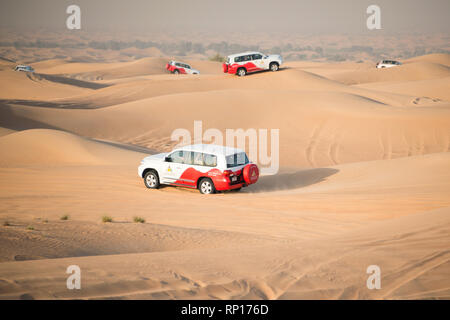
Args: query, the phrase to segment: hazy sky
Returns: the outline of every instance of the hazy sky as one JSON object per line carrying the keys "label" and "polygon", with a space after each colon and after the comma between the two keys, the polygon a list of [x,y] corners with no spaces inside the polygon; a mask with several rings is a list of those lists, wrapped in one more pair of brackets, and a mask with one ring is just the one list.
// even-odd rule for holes
{"label": "hazy sky", "polygon": [[136,30],[141,32],[166,30],[175,31],[211,31],[224,32],[228,30],[233,32],[240,31],[246,32],[255,31],[290,31],[308,34],[321,33],[359,33],[368,32],[366,25],[366,9],[371,3],[381,7],[381,22],[384,32],[409,32],[414,33],[441,32],[450,33],[450,0],[241,0],[77,0],[0,0],[0,28],[65,28],[67,5],[76,4],[81,7],[82,30]]}

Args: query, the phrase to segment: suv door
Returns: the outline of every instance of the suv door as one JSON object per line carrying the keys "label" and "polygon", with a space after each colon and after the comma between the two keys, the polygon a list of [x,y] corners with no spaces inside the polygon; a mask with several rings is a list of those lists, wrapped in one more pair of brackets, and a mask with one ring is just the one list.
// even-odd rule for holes
{"label": "suv door", "polygon": [[180,180],[182,175],[192,162],[192,156],[191,152],[179,150],[174,152],[167,156],[163,168],[163,173],[161,174],[162,182],[172,184],[190,184],[186,182],[188,181]]}
{"label": "suv door", "polygon": [[258,53],[252,55],[252,61],[256,68],[257,69],[268,69],[268,65],[267,68],[264,64],[265,60],[264,62],[263,55]]}
{"label": "suv door", "polygon": [[244,67],[245,66],[247,70],[247,72],[251,72],[255,70],[256,69],[254,64],[253,63],[252,54],[243,56]]}
{"label": "suv door", "polygon": [[185,64],[182,66],[184,66],[186,73],[187,73],[191,74],[192,72],[191,67],[189,65]]}
{"label": "suv door", "polygon": [[184,70],[183,64],[176,62],[175,65],[179,72],[183,74],[184,72],[185,74],[185,68]]}

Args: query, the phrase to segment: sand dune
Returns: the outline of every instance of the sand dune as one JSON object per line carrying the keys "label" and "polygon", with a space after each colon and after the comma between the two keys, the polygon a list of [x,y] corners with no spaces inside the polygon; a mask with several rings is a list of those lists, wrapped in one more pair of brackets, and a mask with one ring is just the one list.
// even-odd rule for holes
{"label": "sand dune", "polygon": [[397,67],[384,69],[376,69],[375,67],[369,70],[344,72],[331,76],[331,78],[340,82],[347,84],[357,84],[373,82],[390,81],[404,81],[423,80],[448,77],[450,74],[450,69],[448,66],[428,61],[419,61],[415,62],[407,63]]}
{"label": "sand dune", "polygon": [[8,134],[11,133],[15,132],[15,130],[8,129],[6,128],[0,127],[0,137]]}
{"label": "sand dune", "polygon": [[[48,74],[61,74],[70,75],[85,80],[101,80],[116,79],[143,75],[162,74],[168,73],[165,67],[169,60],[175,59],[171,57],[162,58],[148,57],[129,62],[107,63],[87,63],[58,60],[51,60],[39,62],[32,64],[36,72]],[[190,59],[176,59],[190,64],[192,68],[197,69],[206,74],[211,73],[222,73],[221,63],[209,61]]]}
{"label": "sand dune", "polygon": [[[128,62],[108,63],[92,63],[74,62],[60,63],[60,61],[55,61],[46,65],[42,63],[35,68],[36,72],[47,74],[54,74],[63,75],[82,80],[92,81],[93,80],[107,80],[156,74],[167,74],[165,67],[169,59],[163,58],[156,58],[150,57]],[[203,62],[201,65],[211,69],[211,63]]]}
{"label": "sand dune", "polygon": [[0,57],[0,71],[2,71],[6,70],[10,71],[14,69],[16,65],[13,61],[5,60],[4,58]]}
{"label": "sand dune", "polygon": [[[95,243],[83,247],[74,257],[31,261],[4,262],[0,264],[0,273],[2,277],[2,298],[19,298],[25,296],[35,298],[117,298],[148,299],[190,299],[194,298],[219,299],[296,299],[306,298],[325,299],[394,299],[449,298],[449,283],[447,277],[449,256],[447,247],[450,222],[447,208],[373,223],[364,227],[348,229],[337,236],[321,236],[319,241],[304,240],[281,244],[274,241],[270,244],[239,244],[230,248],[222,241],[222,247],[187,250],[174,240],[175,247],[182,250],[144,253],[77,257],[77,255],[87,255]],[[128,238],[126,225],[120,224],[116,226],[84,225],[85,234],[89,239],[96,228],[96,243],[112,235]],[[73,263],[82,267],[82,291],[71,291],[62,289],[60,283],[65,282],[64,269]],[[373,263],[382,267],[382,290],[369,291],[366,287],[366,268]],[[36,231],[31,231],[38,240],[51,229],[70,222],[36,223]],[[63,236],[57,239],[46,251],[63,247],[67,253],[73,240],[65,240],[71,229],[65,226]],[[140,230],[133,240],[150,230],[152,226],[138,226]],[[15,235],[27,234],[23,225],[16,225]],[[15,255],[16,260],[24,258],[39,258],[25,255]],[[119,250],[125,246],[113,243],[114,250]],[[39,248],[40,239],[33,243]],[[189,235],[185,233],[181,238],[185,239]],[[145,245],[149,246],[152,242],[147,240]],[[206,234],[200,230],[196,235]],[[157,233],[165,232],[162,227]],[[234,239],[240,239],[228,233]]]}
{"label": "sand dune", "polygon": [[288,91],[222,90],[169,95],[140,100],[107,108],[92,110],[63,110],[44,108],[14,106],[13,114],[7,106],[0,107],[3,120],[10,124],[10,128],[15,129],[13,124],[20,125],[24,119],[38,121],[50,128],[57,128],[90,137],[135,144],[158,150],[169,150],[176,142],[170,141],[171,132],[179,127],[193,130],[194,120],[202,120],[204,129],[215,128],[222,130],[229,128],[261,128],[272,129],[281,128],[280,135],[284,136],[280,142],[280,159],[283,166],[317,167],[341,163],[391,158],[436,152],[447,152],[449,147],[450,133],[448,129],[450,124],[449,109],[443,106],[408,109],[392,107],[365,97],[352,94],[335,92]]}
{"label": "sand dune", "polygon": [[[17,261],[62,258],[66,257],[93,256],[150,252],[181,251],[214,248],[234,247],[244,243],[248,245],[259,245],[277,242],[276,238],[258,236],[241,233],[167,226],[148,223],[137,226],[125,221],[108,224],[107,229],[101,224],[89,222],[77,222],[65,223],[60,221],[44,222],[40,219],[33,224],[39,227],[39,231],[34,238],[31,246],[28,242],[28,232],[21,223],[15,224],[2,232],[1,244],[4,249],[1,253],[0,261]],[[48,232],[53,234],[52,238],[47,237]],[[78,230],[83,230],[82,234]]]}
{"label": "sand dune", "polygon": [[126,163],[130,161],[137,161],[145,155],[137,153],[121,153],[118,149],[100,142],[97,142],[68,133],[60,131],[44,129],[32,129],[13,133],[0,137],[0,149],[9,151],[1,156],[0,162],[0,166],[49,165],[90,164],[97,164]]}
{"label": "sand dune", "polygon": [[55,67],[64,65],[68,63],[70,63],[71,62],[63,59],[48,59],[50,60],[45,60],[37,62],[30,64],[35,70],[39,70],[43,71],[47,69],[55,68]]}
{"label": "sand dune", "polygon": [[381,92],[386,92],[399,93],[411,96],[417,96],[412,102],[417,105],[428,105],[440,100],[450,101],[450,93],[447,89],[450,85],[450,77],[446,78],[410,81],[396,82],[379,82],[357,85],[358,88],[364,88]]}
{"label": "sand dune", "polygon": [[[416,99],[419,98],[413,90],[417,86],[412,85],[411,90],[401,93],[391,90],[380,90],[376,87],[374,88],[362,86],[348,86],[315,74],[298,69],[289,68],[275,74],[266,72],[252,75],[247,79],[239,79],[231,75],[216,75],[186,76],[178,77],[171,75],[143,76],[116,80],[105,82],[116,85],[97,90],[93,93],[88,93],[66,99],[58,100],[63,105],[82,106],[86,108],[97,108],[130,102],[158,96],[191,92],[204,92],[214,90],[239,89],[266,90],[272,92],[280,90],[339,92],[351,93],[394,106],[417,106]],[[440,98],[447,91],[434,88],[432,98]],[[428,105],[435,105],[437,101],[421,99]],[[439,86],[446,86],[445,81],[429,80],[439,82]]]}
{"label": "sand dune", "polygon": [[439,64],[450,67],[450,55],[448,54],[429,54],[427,55],[411,58],[405,61],[405,63],[422,62],[429,62]]}
{"label": "sand dune", "polygon": [[[339,193],[352,191],[357,192],[363,191],[369,193],[388,192],[393,189],[406,192],[414,192],[410,186],[421,186],[421,190],[431,185],[435,193],[448,192],[450,184],[445,181],[450,181],[450,168],[448,164],[450,160],[450,152],[400,158],[390,161],[379,160],[339,165],[326,168],[306,169],[269,176],[263,176],[258,184],[248,190],[252,192],[275,191],[299,189],[300,192],[308,192],[312,190],[319,192],[330,192]],[[410,172],[416,172],[412,176]],[[308,186],[307,191],[303,189]]]}
{"label": "sand dune", "polygon": [[2,89],[0,92],[0,99],[17,99],[38,100],[42,100],[66,97],[79,95],[89,89],[71,85],[64,84],[46,80],[30,73],[18,72],[11,70],[0,71],[0,85]]}
{"label": "sand dune", "polygon": [[[288,62],[283,70],[255,74],[242,78],[221,73],[220,63],[190,59],[186,61],[203,73],[198,76],[174,76],[165,71],[166,58],[145,58],[130,62],[100,63],[54,59],[33,64],[38,74],[32,75],[7,70],[8,62],[0,72],[1,97],[0,106],[0,249],[0,299],[113,298],[142,299],[450,299],[449,267],[450,203],[450,142],[449,55],[429,55],[408,60],[400,67],[378,71],[368,63]],[[203,120],[203,129],[280,129],[280,174],[261,177],[257,184],[236,192],[202,196],[197,191],[173,187],[148,190],[135,172],[139,162],[146,154],[170,150],[175,143],[170,138],[174,129],[185,128],[192,132],[194,120]],[[65,290],[66,268],[74,263],[82,268],[82,290]],[[382,290],[368,290],[366,268],[374,264],[381,267]],[[104,215],[113,217],[113,223],[101,223]],[[135,216],[146,219],[145,223],[133,223]]]}

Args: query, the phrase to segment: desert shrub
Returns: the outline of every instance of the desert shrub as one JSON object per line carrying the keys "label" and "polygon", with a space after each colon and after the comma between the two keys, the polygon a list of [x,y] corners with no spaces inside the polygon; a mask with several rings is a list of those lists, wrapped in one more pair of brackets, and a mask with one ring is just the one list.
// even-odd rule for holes
{"label": "desert shrub", "polygon": [[111,222],[113,221],[112,217],[108,216],[103,216],[102,218],[102,222],[107,223],[107,222]]}
{"label": "desert shrub", "polygon": [[221,62],[225,62],[225,57],[220,55],[221,54],[217,53],[213,56],[209,57],[209,60],[212,61]]}
{"label": "desert shrub", "polygon": [[145,223],[145,219],[141,217],[136,216],[136,217],[133,218],[133,221],[136,223]]}

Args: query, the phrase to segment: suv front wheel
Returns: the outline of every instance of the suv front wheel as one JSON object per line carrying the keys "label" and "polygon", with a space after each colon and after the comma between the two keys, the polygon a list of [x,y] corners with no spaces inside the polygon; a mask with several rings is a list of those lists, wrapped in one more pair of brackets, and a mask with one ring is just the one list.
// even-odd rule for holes
{"label": "suv front wheel", "polygon": [[156,172],[152,170],[152,171],[147,172],[144,176],[144,183],[146,187],[151,189],[155,189],[159,188],[160,185],[159,178]]}
{"label": "suv front wheel", "polygon": [[279,66],[278,63],[274,62],[273,61],[270,65],[270,70],[274,72],[279,70]]}

